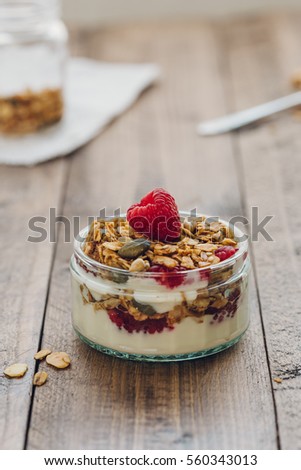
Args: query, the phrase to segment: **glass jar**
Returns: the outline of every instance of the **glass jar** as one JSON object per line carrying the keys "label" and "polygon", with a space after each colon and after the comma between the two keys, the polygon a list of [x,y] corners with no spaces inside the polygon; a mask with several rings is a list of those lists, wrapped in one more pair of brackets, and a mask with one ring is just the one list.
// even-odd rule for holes
{"label": "glass jar", "polygon": [[[86,227],[74,241],[74,253],[70,262],[72,282],[72,320],[75,331],[83,341],[97,350],[122,358],[149,361],[172,361],[185,360],[203,357],[219,352],[237,343],[247,329],[249,322],[248,295],[248,281],[250,269],[250,261],[248,251],[248,243],[241,231],[235,227],[234,232],[236,239],[240,240],[237,251],[231,258],[209,267],[173,273],[143,272],[132,272],[104,265],[88,257],[81,249],[90,227]],[[138,318],[135,313],[138,309],[140,313]]]}
{"label": "glass jar", "polygon": [[63,112],[63,90],[65,66],[67,55],[67,45],[68,35],[66,27],[59,18],[60,13],[59,2],[55,0],[1,0],[0,6],[0,132],[4,134],[15,134],[32,132],[46,125],[56,122],[61,119]]}

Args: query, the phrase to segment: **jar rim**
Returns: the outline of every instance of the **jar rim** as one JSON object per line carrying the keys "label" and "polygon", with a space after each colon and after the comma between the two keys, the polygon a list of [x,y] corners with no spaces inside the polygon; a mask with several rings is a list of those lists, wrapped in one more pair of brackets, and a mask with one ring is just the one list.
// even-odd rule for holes
{"label": "jar rim", "polygon": [[[136,278],[155,279],[161,277],[162,273],[146,271],[142,272],[131,272],[125,269],[109,266],[93,259],[86,255],[82,249],[82,246],[90,228],[89,225],[82,229],[74,239],[74,251],[75,257],[79,259],[86,266],[95,270],[101,271],[101,270],[119,275],[126,275],[130,278]],[[168,276],[174,278],[188,274],[192,275],[196,273],[212,273],[217,272],[220,270],[234,266],[244,255],[248,253],[248,240],[246,237],[244,240],[238,243],[238,249],[234,255],[227,259],[216,264],[213,264],[205,267],[188,270],[189,269],[178,272],[169,272]],[[243,238],[247,235],[242,230],[234,226],[233,228],[235,237]],[[116,220],[116,218],[124,219],[126,214],[122,214],[118,217],[114,216],[106,217],[105,220]],[[181,217],[191,217],[191,213],[183,211],[179,211]],[[230,223],[223,219],[219,218],[217,219],[228,227]],[[206,214],[197,214],[192,217],[203,217],[210,218]]]}

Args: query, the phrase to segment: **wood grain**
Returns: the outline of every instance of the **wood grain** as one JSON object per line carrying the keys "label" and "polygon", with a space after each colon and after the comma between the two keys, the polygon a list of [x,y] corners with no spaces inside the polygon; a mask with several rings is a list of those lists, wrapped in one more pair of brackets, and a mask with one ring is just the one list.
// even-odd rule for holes
{"label": "wood grain", "polygon": [[[81,344],[71,329],[68,261],[73,248],[64,242],[61,232],[52,275],[43,336],[43,345],[68,352],[72,357],[72,367],[64,371],[51,371],[47,385],[35,391],[27,442],[28,449],[110,449],[199,449],[226,448],[256,449],[277,448],[277,439],[272,392],[256,293],[252,285],[251,310],[252,320],[251,327],[241,343],[225,353],[204,360],[175,364],[142,364],[118,360],[98,353]],[[102,206],[111,211],[121,205],[123,209],[154,186],[165,185],[175,196],[180,206],[185,209],[197,207],[201,211],[229,216],[240,212],[240,195],[231,137],[227,136],[207,140],[196,137],[195,125],[199,119],[226,112],[227,99],[223,85],[224,44],[217,40],[216,29],[206,24],[193,23],[186,25],[170,25],[121,27],[83,36],[89,55],[103,60],[152,61],[160,64],[164,73],[161,84],[147,91],[135,106],[106,130],[104,134],[73,156],[64,209],[65,216],[81,215],[83,225],[88,215],[95,215]]]}
{"label": "wood grain", "polygon": [[[54,207],[59,210],[61,194],[65,177],[65,162],[61,160],[33,168],[11,168],[2,166],[0,173],[0,213],[1,247],[0,290],[1,305],[0,309],[1,335],[0,358],[1,367],[0,378],[0,447],[6,449],[18,449],[23,448],[31,397],[32,381],[35,363],[33,356],[38,347],[46,300],[54,247],[47,240],[43,243],[27,243],[27,237],[32,234],[28,229],[28,220],[35,215],[48,217],[49,207]],[[22,380],[6,378],[2,371],[8,364],[21,362],[28,363],[29,370]]]}
{"label": "wood grain", "polygon": [[[47,299],[49,281],[56,244],[49,244],[49,238],[40,243],[28,243],[27,238],[34,235],[28,227],[29,219],[35,216],[49,218],[49,207],[54,208],[59,216],[69,171],[69,160],[60,159],[35,167],[25,168],[0,165],[0,222],[1,244],[0,271],[0,362],[1,366],[0,377],[0,449],[22,449],[26,438],[27,424],[32,398],[32,381],[35,367],[34,354],[38,349]],[[8,365],[17,362],[26,362],[30,368],[22,380],[5,378],[2,370]],[[72,40],[73,47],[80,50],[75,34]],[[44,228],[48,229],[48,223]]]}
{"label": "wood grain", "polygon": [[[300,283],[301,279],[300,240],[301,215],[300,211],[301,181],[301,163],[300,159],[301,143],[300,121],[295,120],[291,111],[274,118],[265,124],[248,131],[240,132],[235,139],[242,168],[246,207],[250,217],[252,207],[259,206],[261,220],[266,215],[273,215],[273,219],[267,227],[274,241],[268,243],[262,236],[253,244],[258,285],[264,326],[272,376],[284,379],[281,384],[273,383],[278,421],[280,444],[283,449],[301,449],[301,439],[300,417],[301,411],[301,385],[300,312],[301,298]],[[300,66],[301,49],[299,36],[301,16],[292,18],[281,15],[266,21],[250,21],[244,24],[232,24],[225,29],[224,40],[228,44],[229,82],[233,99],[233,109],[240,109],[290,93],[290,74]]]}

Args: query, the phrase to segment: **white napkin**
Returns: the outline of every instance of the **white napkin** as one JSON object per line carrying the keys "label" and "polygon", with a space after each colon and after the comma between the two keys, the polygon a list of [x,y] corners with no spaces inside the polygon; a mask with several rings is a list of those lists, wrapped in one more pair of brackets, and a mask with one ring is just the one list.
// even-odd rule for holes
{"label": "white napkin", "polygon": [[158,78],[160,73],[158,67],[152,64],[118,64],[104,63],[82,58],[74,58],[69,61],[66,80],[66,105],[63,119],[58,123],[33,134],[17,137],[0,136],[0,163],[15,165],[32,165],[49,159],[68,154],[86,143],[94,137],[115,117],[127,109],[137,98],[142,91]]}

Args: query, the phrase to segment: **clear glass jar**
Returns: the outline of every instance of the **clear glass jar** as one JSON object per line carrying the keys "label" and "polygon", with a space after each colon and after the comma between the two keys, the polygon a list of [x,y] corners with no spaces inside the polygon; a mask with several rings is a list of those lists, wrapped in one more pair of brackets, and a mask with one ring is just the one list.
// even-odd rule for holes
{"label": "clear glass jar", "polygon": [[6,134],[15,134],[31,132],[61,119],[63,112],[63,90],[65,66],[67,55],[67,47],[68,35],[66,27],[60,19],[60,6],[58,0],[1,0],[0,6],[0,132]]}
{"label": "clear glass jar", "polygon": [[[248,327],[249,321],[248,296],[248,284],[250,265],[247,240],[243,240],[243,233],[235,227],[235,235],[238,240],[242,240],[236,253],[231,258],[209,267],[174,273],[132,272],[107,266],[97,262],[86,255],[81,248],[90,227],[86,227],[75,240],[74,253],[71,259],[72,295],[72,320],[75,331],[83,341],[99,351],[122,358],[149,361],[172,361],[185,360],[204,357],[221,351],[237,343]],[[145,314],[143,321],[139,316],[139,321],[135,319],[135,308]]]}

